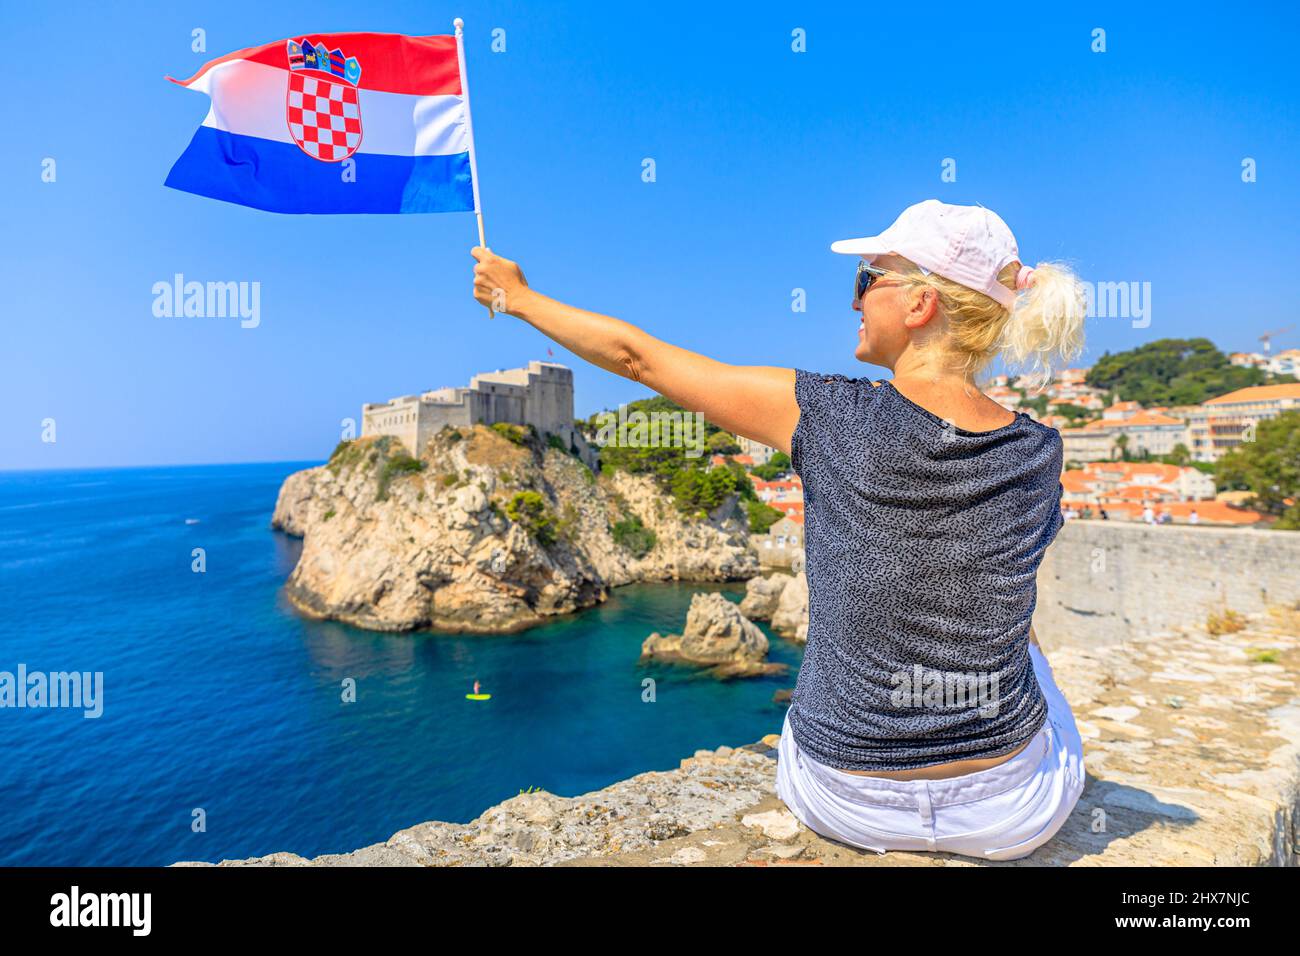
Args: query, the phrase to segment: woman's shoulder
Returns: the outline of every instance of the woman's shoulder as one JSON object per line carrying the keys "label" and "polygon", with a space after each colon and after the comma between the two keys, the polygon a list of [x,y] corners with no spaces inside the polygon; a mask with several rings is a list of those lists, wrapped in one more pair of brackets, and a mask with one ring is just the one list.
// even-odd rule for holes
{"label": "woman's shoulder", "polygon": [[1026,427],[1040,442],[1055,449],[1059,452],[1063,450],[1063,440],[1061,434],[1056,428],[1046,425],[1021,411],[1020,415],[1024,418]]}
{"label": "woman's shoulder", "polygon": [[795,368],[795,395],[801,409],[843,410],[850,399],[854,403],[864,399],[870,400],[877,394],[882,383],[865,376],[853,377],[840,373],[818,372],[800,368]]}

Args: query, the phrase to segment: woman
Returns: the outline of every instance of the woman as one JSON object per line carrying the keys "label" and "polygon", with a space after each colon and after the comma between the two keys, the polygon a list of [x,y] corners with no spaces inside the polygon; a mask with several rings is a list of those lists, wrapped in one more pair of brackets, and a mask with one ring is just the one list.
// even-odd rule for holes
{"label": "woman", "polygon": [[1057,432],[993,402],[974,385],[974,377],[996,357],[1044,382],[1055,363],[1081,351],[1085,301],[1079,281],[1062,265],[1023,266],[1010,228],[989,210],[927,200],[910,207],[881,235],[833,243],[832,251],[859,256],[852,307],[861,314],[855,358],[893,370],[886,382],[779,367],[729,365],[663,342],[621,320],[567,306],[530,289],[516,264],[475,247],[475,298],[523,319],[587,361],[647,386],[726,429],[787,452],[804,483],[809,614],[808,641],[778,750],[777,793],[804,824],[824,836],[862,849],[947,851],[996,860],[1023,858],[1055,835],[1080,798],[1084,780],[1082,745],[1074,718],[1032,633],[1035,575],[1045,549],[1060,528],[1062,444]]}

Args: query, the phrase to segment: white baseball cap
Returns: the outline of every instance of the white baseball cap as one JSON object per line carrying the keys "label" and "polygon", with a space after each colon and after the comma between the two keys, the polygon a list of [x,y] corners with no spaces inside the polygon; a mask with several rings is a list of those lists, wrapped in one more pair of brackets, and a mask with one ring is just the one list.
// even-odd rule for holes
{"label": "white baseball cap", "polygon": [[[998,275],[1007,264],[1019,260],[1017,243],[1007,224],[995,213],[982,207],[947,204],[933,198],[911,205],[880,235],[835,241],[830,250],[839,253],[860,255],[868,259],[890,253],[905,257],[927,272],[933,272],[987,295],[1010,310],[1015,305],[1015,293],[998,281]],[[1017,288],[1024,288],[1032,271],[1025,266],[1017,278]]]}

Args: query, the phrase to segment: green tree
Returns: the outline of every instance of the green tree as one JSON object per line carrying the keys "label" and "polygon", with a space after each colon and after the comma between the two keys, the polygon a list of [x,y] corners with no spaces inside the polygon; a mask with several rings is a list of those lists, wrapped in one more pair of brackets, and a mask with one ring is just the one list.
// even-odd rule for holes
{"label": "green tree", "polygon": [[706,447],[710,454],[733,455],[740,453],[740,447],[731,433],[720,430],[709,436],[706,442]]}
{"label": "green tree", "polygon": [[1033,409],[1039,417],[1045,416],[1049,397],[1042,393],[1031,398],[1027,397],[1023,397],[1020,401],[1020,406]]}
{"label": "green tree", "polygon": [[752,469],[753,474],[766,481],[771,481],[790,472],[793,467],[790,458],[785,452],[775,451],[768,462]]}
{"label": "green tree", "polygon": [[750,533],[756,534],[766,534],[772,525],[785,516],[783,512],[770,506],[758,500],[747,503],[746,507]]}
{"label": "green tree", "polygon": [[1216,477],[1219,488],[1242,488],[1253,492],[1252,507],[1279,519],[1275,528],[1289,530],[1300,530],[1300,411],[1291,411],[1258,423],[1254,441],[1243,443],[1221,458],[1218,464]]}
{"label": "green tree", "polygon": [[724,449],[740,450],[732,435],[705,419],[701,435],[695,415],[665,397],[656,396],[627,404],[624,410],[622,426],[609,412],[595,414],[580,425],[586,436],[600,447],[601,472],[608,474],[620,471],[651,476],[659,487],[674,498],[679,509],[685,513],[711,510],[734,491],[746,499],[754,496],[753,488],[742,466],[733,461],[715,469],[710,469],[709,456],[714,453],[728,454]]}
{"label": "green tree", "polygon": [[1128,450],[1129,438],[1128,434],[1120,433],[1114,440],[1114,446],[1119,450],[1121,459],[1126,462],[1130,460],[1130,455]]}
{"label": "green tree", "polygon": [[1263,370],[1232,365],[1226,356],[1206,338],[1162,339],[1116,354],[1104,353],[1087,373],[1087,384],[1112,391],[1120,400],[1135,401],[1145,406],[1198,404],[1210,398],[1242,388],[1264,383],[1269,378]]}
{"label": "green tree", "polygon": [[1056,405],[1054,412],[1066,418],[1071,422],[1084,418],[1088,416],[1087,410],[1079,406],[1068,403]]}

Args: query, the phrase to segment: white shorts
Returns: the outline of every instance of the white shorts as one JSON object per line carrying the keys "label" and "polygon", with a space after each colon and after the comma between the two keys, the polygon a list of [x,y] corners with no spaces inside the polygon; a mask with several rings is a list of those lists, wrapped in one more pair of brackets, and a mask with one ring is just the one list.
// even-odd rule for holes
{"label": "white shorts", "polygon": [[1023,751],[1001,765],[942,780],[900,780],[856,775],[818,763],[799,750],[792,735],[787,714],[778,749],[777,794],[804,825],[826,838],[881,853],[891,850],[951,852],[991,860],[1007,860],[1025,857],[1052,838],[1068,818],[1083,792],[1085,777],[1082,743],[1072,711],[1055,683],[1049,663],[1031,642],[1030,653],[1037,679],[1048,704],[1047,721]]}

